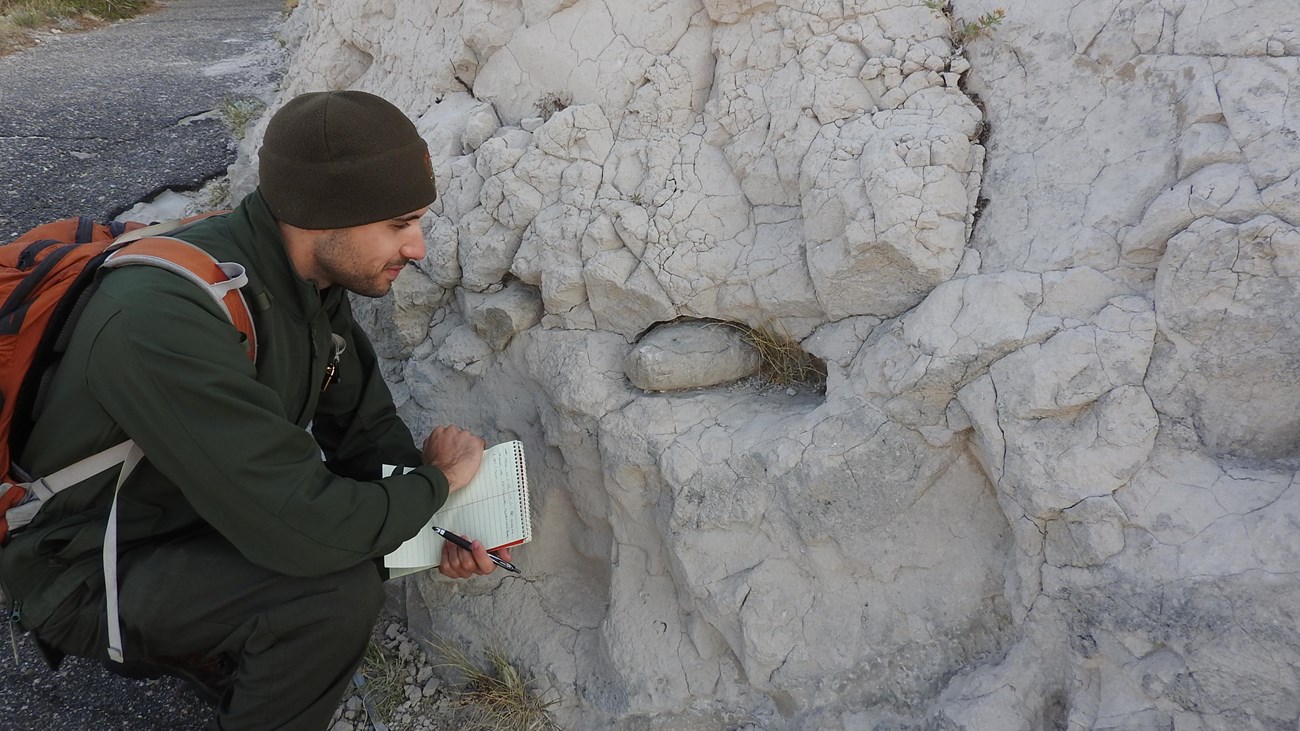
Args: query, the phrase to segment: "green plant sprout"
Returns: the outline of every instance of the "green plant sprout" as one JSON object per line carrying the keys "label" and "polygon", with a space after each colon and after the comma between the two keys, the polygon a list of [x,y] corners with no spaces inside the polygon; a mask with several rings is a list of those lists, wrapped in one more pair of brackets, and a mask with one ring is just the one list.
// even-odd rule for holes
{"label": "green plant sprout", "polygon": [[954,31],[957,38],[963,44],[983,36],[991,34],[993,28],[1002,22],[1005,17],[1005,11],[1001,7],[979,16],[973,21],[966,22],[960,21],[955,21],[956,25]]}
{"label": "green plant sprout", "polygon": [[992,29],[1004,20],[1006,14],[1004,8],[997,8],[990,12],[980,15],[973,21],[964,21],[957,18],[953,12],[953,6],[949,0],[923,0],[923,6],[943,15],[948,20],[954,39],[960,44],[964,44],[984,36],[991,35]]}

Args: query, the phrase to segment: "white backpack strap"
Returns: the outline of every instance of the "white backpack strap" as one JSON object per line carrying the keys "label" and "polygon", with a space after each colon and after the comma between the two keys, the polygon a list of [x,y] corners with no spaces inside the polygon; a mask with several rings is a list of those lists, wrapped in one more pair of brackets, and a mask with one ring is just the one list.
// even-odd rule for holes
{"label": "white backpack strap", "polygon": [[131,450],[135,445],[133,441],[127,440],[33,482],[28,488],[41,500],[46,500],[65,489],[88,479],[112,467],[125,462]]}
{"label": "white backpack strap", "polygon": [[118,603],[117,554],[117,497],[121,488],[144,456],[143,451],[131,440],[127,440],[47,476],[36,480],[28,485],[28,495],[24,503],[5,512],[11,530],[27,525],[46,501],[60,492],[116,465],[121,465],[114,491],[103,544],[102,557],[105,581],[109,644],[108,655],[116,662],[123,663],[122,640]]}
{"label": "white backpack strap", "polygon": [[124,662],[122,636],[118,603],[117,551],[117,524],[118,494],[123,484],[144,456],[143,452],[133,442],[129,442],[128,454],[122,464],[114,491],[103,543],[102,559],[105,582],[108,641],[108,656],[115,662],[120,663]]}
{"label": "white backpack strap", "polygon": [[180,219],[174,219],[156,223],[124,233],[113,240],[113,245],[119,245],[142,239],[156,236],[174,231],[184,225],[184,221]]}
{"label": "white backpack strap", "polygon": [[11,531],[24,527],[33,520],[46,501],[67,488],[80,483],[125,461],[134,443],[129,440],[77,462],[50,475],[38,479],[26,485],[28,492],[22,503],[9,509],[5,514]]}

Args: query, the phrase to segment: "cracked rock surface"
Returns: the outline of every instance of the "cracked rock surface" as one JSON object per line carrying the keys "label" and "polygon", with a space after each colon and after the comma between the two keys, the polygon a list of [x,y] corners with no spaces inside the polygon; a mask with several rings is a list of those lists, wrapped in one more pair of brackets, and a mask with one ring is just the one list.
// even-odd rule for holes
{"label": "cracked rock surface", "polygon": [[[1293,488],[1299,450],[1300,294],[1300,7],[1289,0],[1053,0],[1015,4],[989,35],[960,43],[943,14],[920,0],[415,1],[305,0],[293,16],[299,45],[279,101],[314,88],[358,88],[390,97],[411,115],[433,149],[440,196],[427,223],[429,258],[401,276],[394,299],[361,303],[403,414],[417,434],[445,422],[528,444],[537,538],[515,553],[524,575],[455,583],[420,576],[405,585],[411,627],[506,652],[565,697],[556,710],[566,727],[638,729],[1283,729],[1300,720],[1300,493]],[[826,389],[766,389],[730,374],[723,335],[664,351],[667,328],[704,319],[780,331],[826,364]],[[633,366],[656,346],[691,372],[683,381],[645,379]],[[994,10],[992,2],[957,0],[953,13],[965,21]],[[256,151],[249,149],[231,177],[247,191]]]}

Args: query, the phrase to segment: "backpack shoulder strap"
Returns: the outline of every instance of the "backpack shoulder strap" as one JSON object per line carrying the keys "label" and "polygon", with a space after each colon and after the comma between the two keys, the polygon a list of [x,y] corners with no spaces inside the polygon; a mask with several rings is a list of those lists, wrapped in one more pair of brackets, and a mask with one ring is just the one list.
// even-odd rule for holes
{"label": "backpack shoulder strap", "polygon": [[[242,265],[232,262],[219,262],[205,251],[194,245],[176,238],[150,235],[140,239],[134,235],[155,228],[151,226],[128,233],[113,243],[116,247],[124,238],[131,237],[126,243],[115,250],[101,265],[102,270],[134,265],[146,265],[164,269],[187,279],[206,291],[235,327],[244,335],[247,354],[251,361],[256,362],[257,348],[255,327],[249,306],[239,289],[248,283],[247,273]],[[167,223],[157,225],[161,231],[172,230]]]}
{"label": "backpack shoulder strap", "polygon": [[113,242],[114,245],[123,245],[138,240],[150,237],[163,235],[175,231],[188,223],[188,219],[172,219],[170,220],[156,223],[129,230],[116,237]]}

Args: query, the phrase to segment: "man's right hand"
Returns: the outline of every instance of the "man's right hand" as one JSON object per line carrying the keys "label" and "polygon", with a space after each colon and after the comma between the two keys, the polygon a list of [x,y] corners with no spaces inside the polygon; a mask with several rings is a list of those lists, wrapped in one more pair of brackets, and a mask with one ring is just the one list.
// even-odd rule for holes
{"label": "man's right hand", "polygon": [[439,468],[447,479],[450,491],[455,491],[465,487],[477,472],[481,463],[486,444],[483,439],[455,426],[439,426],[434,428],[424,443],[423,458],[425,463]]}
{"label": "man's right hand", "polygon": [[[488,575],[496,569],[496,565],[490,559],[487,551],[480,541],[472,540],[473,551],[467,551],[458,547],[450,541],[444,541],[440,562],[438,566],[440,573],[450,578],[461,579],[476,575]],[[496,552],[499,557],[508,562],[512,560],[509,549],[503,548]]]}

